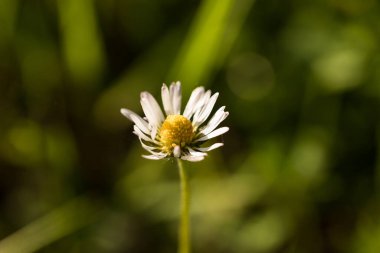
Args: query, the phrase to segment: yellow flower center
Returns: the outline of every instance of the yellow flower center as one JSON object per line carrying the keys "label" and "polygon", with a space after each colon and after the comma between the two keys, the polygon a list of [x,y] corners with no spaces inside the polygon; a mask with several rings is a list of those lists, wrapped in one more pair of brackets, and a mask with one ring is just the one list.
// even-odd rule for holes
{"label": "yellow flower center", "polygon": [[172,153],[175,146],[183,147],[191,142],[193,138],[194,134],[193,127],[191,121],[185,117],[181,115],[168,115],[164,122],[159,130],[158,134],[163,147],[162,148],[163,152]]}

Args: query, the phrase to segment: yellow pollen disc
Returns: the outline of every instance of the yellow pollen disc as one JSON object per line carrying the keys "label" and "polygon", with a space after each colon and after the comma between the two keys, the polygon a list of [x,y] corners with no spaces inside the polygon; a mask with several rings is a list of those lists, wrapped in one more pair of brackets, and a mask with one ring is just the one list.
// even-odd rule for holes
{"label": "yellow pollen disc", "polygon": [[191,121],[185,117],[181,115],[168,115],[161,127],[158,134],[163,147],[162,148],[163,152],[172,153],[174,147],[178,145],[178,146],[183,147],[187,144],[191,142],[194,135],[193,131],[193,127]]}

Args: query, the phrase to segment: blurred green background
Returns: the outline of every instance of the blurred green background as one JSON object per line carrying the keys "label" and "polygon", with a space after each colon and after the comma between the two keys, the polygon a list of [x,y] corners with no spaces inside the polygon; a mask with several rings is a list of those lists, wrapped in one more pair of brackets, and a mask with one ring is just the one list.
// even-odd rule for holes
{"label": "blurred green background", "polygon": [[140,157],[144,152],[132,130],[132,124],[118,112],[123,106],[141,113],[138,94],[145,89],[159,97],[162,83],[180,80],[183,85],[185,103],[192,89],[199,85],[221,93],[216,106],[226,105],[231,116],[223,123],[231,128],[222,138],[226,146],[210,153],[206,160],[200,163],[185,163],[191,176],[193,245],[194,252],[252,253],[289,252],[332,252],[373,253],[380,252],[380,113],[380,2],[375,0],[323,0],[307,1],[245,0],[161,1],[139,0],[29,0],[0,0],[0,253],[50,252],[139,253],[176,251],[179,190],[177,169],[173,161],[149,161]]}

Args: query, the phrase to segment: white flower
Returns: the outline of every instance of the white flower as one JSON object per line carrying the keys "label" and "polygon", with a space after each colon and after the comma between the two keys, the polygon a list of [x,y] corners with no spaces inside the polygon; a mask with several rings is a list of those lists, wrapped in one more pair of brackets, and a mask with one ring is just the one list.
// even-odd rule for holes
{"label": "white flower", "polygon": [[171,84],[169,89],[164,83],[161,92],[162,99],[165,116],[154,97],[149,92],[142,92],[140,102],[145,115],[144,119],[128,109],[122,108],[121,113],[135,124],[133,133],[137,135],[143,148],[148,151],[151,155],[143,155],[144,158],[156,160],[162,159],[168,157],[174,157],[194,162],[203,160],[207,154],[206,152],[217,148],[223,146],[223,143],[216,143],[207,147],[200,147],[203,143],[210,139],[226,133],[230,128],[224,127],[217,128],[220,123],[230,114],[224,110],[225,106],[219,108],[207,123],[205,123],[211,113],[219,94],[220,93],[211,94],[211,90],[205,91],[204,87],[198,87],[194,89],[186,106],[181,115],[181,102],[182,98],[180,81]]}

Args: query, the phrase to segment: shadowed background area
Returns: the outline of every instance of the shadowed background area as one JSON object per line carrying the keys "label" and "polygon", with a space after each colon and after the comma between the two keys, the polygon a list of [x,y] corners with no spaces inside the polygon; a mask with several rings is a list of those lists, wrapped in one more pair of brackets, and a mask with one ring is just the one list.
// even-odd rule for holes
{"label": "shadowed background area", "polygon": [[380,2],[373,0],[319,0],[315,1],[233,0],[150,1],[146,0],[92,0],[38,1],[0,0],[0,253],[52,252],[135,253],[176,251],[179,196],[179,183],[176,165],[172,160],[150,161],[140,157],[144,152],[132,130],[132,124],[119,113],[122,106],[142,114],[138,93],[147,90],[160,99],[161,84],[181,80],[183,87],[183,108],[192,90],[200,85],[220,94],[216,107],[224,105],[231,114],[223,124],[230,127],[230,131],[219,139],[226,145],[210,153],[203,163],[184,163],[190,173],[192,190],[192,239],[194,252],[236,253],[323,252],[377,253],[380,249],[379,195],[380,184]]}

